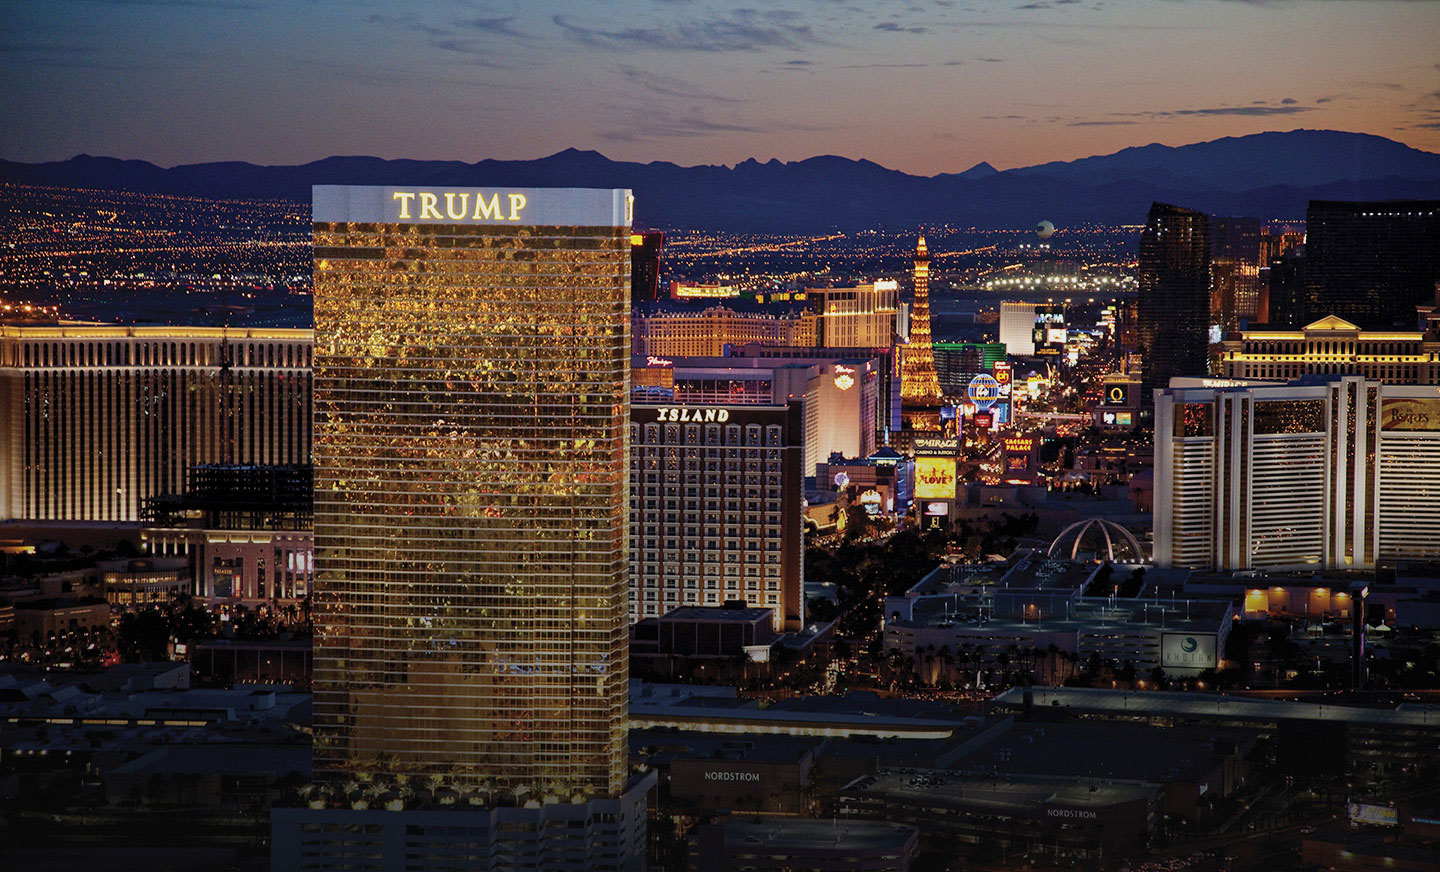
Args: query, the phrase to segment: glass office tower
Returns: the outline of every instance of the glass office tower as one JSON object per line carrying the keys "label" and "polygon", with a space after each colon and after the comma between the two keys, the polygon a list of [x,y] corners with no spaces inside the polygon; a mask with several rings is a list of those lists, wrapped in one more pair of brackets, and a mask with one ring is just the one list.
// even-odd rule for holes
{"label": "glass office tower", "polygon": [[626,778],[628,395],[629,391],[630,201],[628,191],[433,189],[323,186],[315,188],[315,538],[316,542],[315,779],[449,786],[485,804],[572,803],[621,794]]}

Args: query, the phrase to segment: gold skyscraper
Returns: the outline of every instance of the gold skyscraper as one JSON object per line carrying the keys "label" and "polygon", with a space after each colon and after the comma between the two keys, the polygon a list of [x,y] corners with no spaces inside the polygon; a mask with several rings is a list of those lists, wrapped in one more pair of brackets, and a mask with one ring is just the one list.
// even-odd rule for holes
{"label": "gold skyscraper", "polygon": [[316,187],[315,192],[315,536],[316,540],[315,777],[320,782],[423,783],[453,788],[481,806],[582,802],[621,794],[626,780],[630,198],[627,191],[546,189],[512,190]]}

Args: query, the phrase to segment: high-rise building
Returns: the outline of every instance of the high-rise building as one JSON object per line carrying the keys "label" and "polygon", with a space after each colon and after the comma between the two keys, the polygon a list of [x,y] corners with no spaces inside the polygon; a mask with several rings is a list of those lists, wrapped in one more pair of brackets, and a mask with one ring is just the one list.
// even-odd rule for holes
{"label": "high-rise building", "polygon": [[903,347],[896,345],[872,348],[850,347],[829,347],[769,346],[753,343],[747,346],[731,349],[731,357],[755,358],[792,359],[812,364],[827,360],[874,360],[873,368],[879,379],[877,391],[876,428],[877,435],[901,429],[901,387],[900,355]]}
{"label": "high-rise building", "polygon": [[995,364],[1006,360],[1008,346],[1000,342],[989,343],[961,342],[935,342],[932,347],[938,376],[943,395],[950,397],[964,397],[970,381],[979,374],[993,372]]}
{"label": "high-rise building", "polygon": [[1304,280],[1305,250],[1303,244],[1282,252],[1270,261],[1261,291],[1261,298],[1257,313],[1256,323],[1270,329],[1295,329],[1307,323]]}
{"label": "high-rise building", "polygon": [[787,405],[634,404],[631,413],[630,529],[631,621],[657,617],[681,606],[716,606],[741,599],[750,607],[772,609],[776,630],[799,630],[803,623],[803,402],[794,400]]}
{"label": "high-rise building", "polygon": [[0,327],[0,519],[137,522],[147,498],[186,491],[190,470],[200,464],[305,464],[310,462],[312,334],[310,330],[107,326]]}
{"label": "high-rise building", "polygon": [[1333,314],[1359,326],[1372,329],[1411,328],[1417,323],[1416,307],[1434,305],[1440,273],[1440,200],[1363,202],[1311,201],[1307,213],[1304,278],[1306,314],[1311,319]]}
{"label": "high-rise building", "polygon": [[1389,330],[1366,330],[1335,316],[1328,316],[1297,330],[1254,330],[1242,332],[1239,339],[1224,342],[1221,360],[1223,376],[1236,379],[1289,379],[1310,374],[1353,374],[1386,383],[1440,385],[1440,336],[1433,332]]}
{"label": "high-rise building", "polygon": [[999,342],[1005,347],[1006,353],[1018,356],[1030,356],[1035,354],[1033,331],[1035,326],[1037,304],[1013,301],[1002,301],[999,314]]}
{"label": "high-rise building", "polygon": [[1211,219],[1212,239],[1212,278],[1211,323],[1220,326],[1226,334],[1237,331],[1242,323],[1250,323],[1257,315],[1260,293],[1259,276],[1270,228],[1260,220],[1253,218],[1216,216]]}
{"label": "high-rise building", "polygon": [[663,245],[663,233],[659,231],[636,231],[631,238],[631,269],[632,307],[641,310],[645,309],[659,299],[660,288],[659,279],[661,268],[661,253]]}
{"label": "high-rise building", "polygon": [[321,186],[314,199],[316,345],[314,778],[311,809],[277,810],[275,847],[286,868],[319,868],[357,849],[344,832],[371,833],[384,868],[404,868],[406,855],[443,854],[485,868],[504,859],[510,869],[632,869],[644,864],[644,795],[626,784],[630,199],[627,191],[539,189],[496,191]]}
{"label": "high-rise building", "polygon": [[1208,331],[1210,320],[1210,227],[1206,214],[1163,203],[1153,203],[1141,235],[1138,264],[1138,335],[1144,360],[1144,390],[1166,387],[1170,378],[1179,376],[1198,377],[1208,373]]}
{"label": "high-rise building", "polygon": [[897,303],[898,283],[893,280],[879,280],[872,284],[846,288],[824,288],[808,290],[808,297],[814,302],[816,313],[816,344],[826,348],[887,347],[894,343]]}
{"label": "high-rise building", "polygon": [[902,355],[902,400],[924,406],[939,402],[941,395],[933,358],[929,297],[929,253],[923,233],[919,238],[914,259],[913,280],[914,284],[913,305],[909,320],[909,343],[904,347]]}
{"label": "high-rise building", "polygon": [[689,406],[754,405],[784,405],[793,400],[803,400],[803,476],[813,476],[817,465],[836,452],[845,457],[866,457],[877,448],[877,422],[880,418],[884,360],[823,358],[811,359],[749,357],[731,358],[661,358],[636,356],[633,379],[638,396],[648,400]]}
{"label": "high-rise building", "polygon": [[1385,384],[1353,375],[1309,375],[1284,384],[1204,379],[1179,379],[1157,396],[1155,411],[1155,493],[1154,558],[1156,565],[1225,570],[1272,569],[1369,569],[1379,560],[1433,560],[1440,556],[1440,401],[1433,387]]}

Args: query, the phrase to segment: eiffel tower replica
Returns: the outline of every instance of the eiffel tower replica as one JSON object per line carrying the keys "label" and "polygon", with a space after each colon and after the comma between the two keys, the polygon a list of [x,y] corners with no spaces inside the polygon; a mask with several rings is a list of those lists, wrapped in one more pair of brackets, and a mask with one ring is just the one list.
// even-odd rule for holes
{"label": "eiffel tower replica", "polygon": [[903,347],[901,374],[902,440],[908,442],[903,433],[939,433],[942,429],[940,413],[943,402],[933,355],[928,286],[929,280],[929,253],[923,233],[919,238],[914,259],[914,289],[910,323],[909,343]]}

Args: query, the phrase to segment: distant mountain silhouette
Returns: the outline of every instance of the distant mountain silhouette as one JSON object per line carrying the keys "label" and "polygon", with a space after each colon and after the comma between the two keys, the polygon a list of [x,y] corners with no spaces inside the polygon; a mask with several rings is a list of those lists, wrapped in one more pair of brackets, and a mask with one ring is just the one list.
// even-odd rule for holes
{"label": "distant mountain silhouette", "polygon": [[1001,171],[984,162],[960,173],[922,177],[888,169],[873,162],[824,155],[795,162],[747,160],[733,167],[613,161],[596,152],[570,149],[536,160],[479,162],[395,160],[358,156],[332,157],[299,166],[261,166],[240,162],[185,165],[164,169],[147,162],[81,155],[66,161],[32,164],[0,161],[0,181],[73,187],[89,187],[216,198],[308,200],[313,184],[628,187],[636,194],[636,225],[669,228],[798,232],[943,223],[990,228],[1027,228],[1044,218],[1062,227],[1086,223],[1141,223],[1152,200],[1171,202],[1217,214],[1300,219],[1310,199],[1385,199],[1440,198],[1440,154],[1424,152],[1378,136],[1334,131],[1297,130],[1228,138],[1178,147],[1150,144],[1107,155]]}

